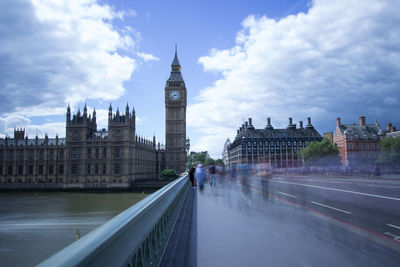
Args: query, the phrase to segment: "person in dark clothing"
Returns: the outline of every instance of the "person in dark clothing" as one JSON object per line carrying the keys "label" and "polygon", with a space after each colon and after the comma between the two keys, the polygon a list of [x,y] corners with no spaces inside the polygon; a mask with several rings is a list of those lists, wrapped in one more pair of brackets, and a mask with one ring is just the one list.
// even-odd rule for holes
{"label": "person in dark clothing", "polygon": [[211,187],[212,185],[216,185],[216,168],[213,162],[209,168],[210,183]]}
{"label": "person in dark clothing", "polygon": [[195,170],[196,170],[194,165],[190,168],[189,173],[189,178],[192,184],[192,187],[195,188],[196,186],[195,175]]}

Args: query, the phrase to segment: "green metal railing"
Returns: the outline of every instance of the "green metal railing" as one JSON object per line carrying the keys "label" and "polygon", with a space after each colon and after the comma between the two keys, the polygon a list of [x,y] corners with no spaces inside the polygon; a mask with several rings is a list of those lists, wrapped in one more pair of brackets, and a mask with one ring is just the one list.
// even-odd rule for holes
{"label": "green metal railing", "polygon": [[164,187],[128,209],[101,226],[57,253],[38,265],[39,266],[126,266],[132,267],[159,266],[173,229],[176,222],[188,189],[190,189],[188,175],[184,175]]}

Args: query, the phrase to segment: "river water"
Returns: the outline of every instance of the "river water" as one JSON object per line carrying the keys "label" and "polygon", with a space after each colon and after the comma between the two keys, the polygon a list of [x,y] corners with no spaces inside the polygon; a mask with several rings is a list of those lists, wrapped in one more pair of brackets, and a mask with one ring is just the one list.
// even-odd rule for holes
{"label": "river water", "polygon": [[144,195],[136,193],[84,193],[56,192],[54,193],[0,193],[0,266],[34,266],[76,240],[78,229],[81,237],[106,222],[132,205],[143,199]]}

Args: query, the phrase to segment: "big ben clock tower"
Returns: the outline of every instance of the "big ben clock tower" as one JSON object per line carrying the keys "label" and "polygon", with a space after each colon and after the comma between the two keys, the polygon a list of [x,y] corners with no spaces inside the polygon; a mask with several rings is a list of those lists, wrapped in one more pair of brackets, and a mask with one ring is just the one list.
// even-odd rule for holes
{"label": "big ben clock tower", "polygon": [[171,73],[169,78],[166,83],[165,90],[166,125],[166,165],[167,169],[174,169],[178,174],[185,171],[186,161],[186,152],[185,148],[186,132],[186,116],[187,92],[184,81],[181,74],[181,67],[177,55],[177,47],[175,47],[175,55],[171,67]]}

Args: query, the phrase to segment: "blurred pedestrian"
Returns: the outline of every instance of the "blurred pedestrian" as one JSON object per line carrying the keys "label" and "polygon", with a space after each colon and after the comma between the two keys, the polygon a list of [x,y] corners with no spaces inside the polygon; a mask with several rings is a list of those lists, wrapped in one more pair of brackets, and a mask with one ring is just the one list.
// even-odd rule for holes
{"label": "blurred pedestrian", "polygon": [[196,186],[195,175],[195,165],[194,165],[190,168],[189,173],[189,178],[191,182],[193,188],[197,187]]}
{"label": "blurred pedestrian", "polygon": [[201,191],[204,187],[205,177],[205,171],[202,164],[201,163],[196,167],[195,174],[195,178],[200,189]]}
{"label": "blurred pedestrian", "polygon": [[216,168],[214,163],[211,163],[211,166],[209,168],[210,184],[211,185],[209,186],[216,185]]}

